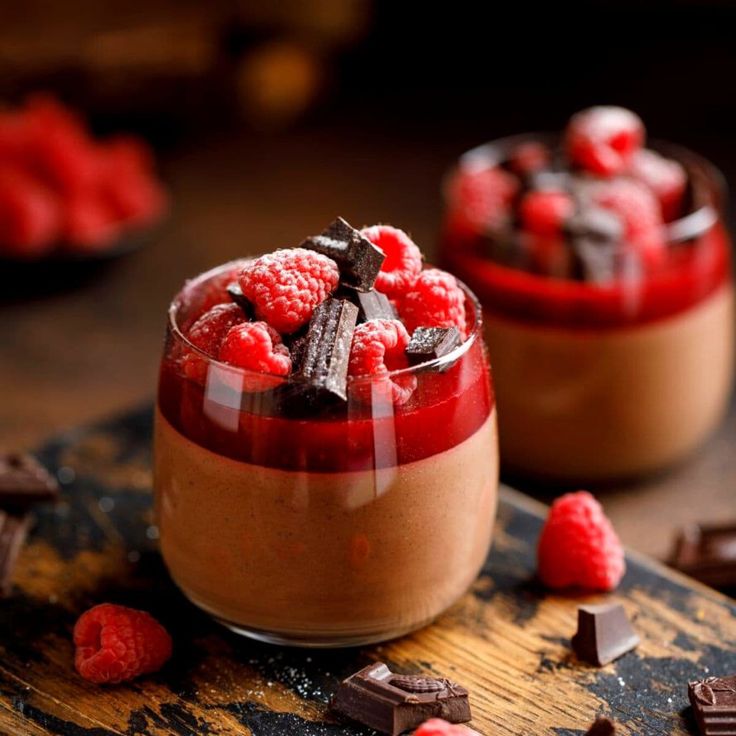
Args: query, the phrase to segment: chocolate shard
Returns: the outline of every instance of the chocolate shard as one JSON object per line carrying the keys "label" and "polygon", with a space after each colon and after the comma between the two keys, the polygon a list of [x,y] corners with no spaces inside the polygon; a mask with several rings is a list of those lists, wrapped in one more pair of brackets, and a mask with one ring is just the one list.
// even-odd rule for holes
{"label": "chocolate shard", "polygon": [[334,260],[338,266],[342,283],[361,291],[368,291],[373,288],[377,276],[385,259],[385,254],[369,240],[339,216],[322,233],[308,238],[301,243],[300,247],[314,250]]}
{"label": "chocolate shard", "polygon": [[347,400],[347,376],[351,345],[358,314],[358,306],[347,300],[330,298],[317,307],[310,322],[306,335],[292,349],[292,360],[295,361],[293,375],[296,380],[307,384],[309,388],[327,392]]}
{"label": "chocolate shard", "polygon": [[240,285],[236,282],[232,282],[227,287],[227,293],[231,300],[243,309],[245,314],[248,319],[254,319],[254,309],[252,304],[243,293]]}
{"label": "chocolate shard", "polygon": [[578,609],[578,629],[572,640],[572,647],[579,660],[598,666],[602,666],[616,659],[636,647],[640,641],[638,636],[633,629],[622,605],[617,603],[592,606],[583,606]]}
{"label": "chocolate shard", "polygon": [[694,524],[682,529],[677,538],[669,563],[673,567],[708,585],[718,588],[736,588],[736,522],[726,524],[712,525],[702,525]]}
{"label": "chocolate shard", "polygon": [[603,717],[598,717],[585,734],[585,736],[615,736],[616,731],[615,724],[610,719]]}
{"label": "chocolate shard", "polygon": [[16,453],[0,454],[0,506],[24,510],[37,503],[54,501],[58,498],[59,490],[58,483],[40,463],[31,455]]}
{"label": "chocolate shard", "polygon": [[462,723],[470,720],[471,716],[467,690],[447,679],[400,675],[391,672],[386,664],[376,663],[364,668],[341,683],[330,705],[336,712],[383,733],[395,736],[415,728],[428,719],[436,717],[455,723]]}
{"label": "chocolate shard", "polygon": [[459,331],[455,326],[447,328],[439,327],[419,327],[414,330],[410,341],[405,350],[410,364],[415,365],[425,362],[435,360],[445,356],[452,352],[455,348],[461,344],[461,336]]}
{"label": "chocolate shard", "polygon": [[18,556],[25,541],[30,524],[30,514],[12,514],[5,511],[0,511],[0,596],[7,596],[11,592],[13,576]]}
{"label": "chocolate shard", "polygon": [[712,677],[688,683],[688,695],[701,736],[709,736],[719,734],[736,734],[736,675],[722,677]]}
{"label": "chocolate shard", "polygon": [[394,320],[398,317],[395,309],[386,295],[373,289],[364,292],[354,291],[350,299],[356,303],[359,309],[359,321],[364,322],[381,319]]}

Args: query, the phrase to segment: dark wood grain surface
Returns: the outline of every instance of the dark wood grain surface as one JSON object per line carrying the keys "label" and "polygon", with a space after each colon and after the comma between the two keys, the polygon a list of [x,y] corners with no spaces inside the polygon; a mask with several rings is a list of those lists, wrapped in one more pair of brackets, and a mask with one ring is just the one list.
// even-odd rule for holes
{"label": "dark wood grain surface", "polygon": [[[472,590],[433,625],[410,636],[379,646],[340,651],[302,651],[253,643],[230,634],[193,608],[173,587],[156,550],[156,532],[151,511],[150,464],[151,407],[99,425],[69,431],[39,449],[39,456],[63,482],[63,503],[41,511],[29,545],[21,557],[14,594],[0,604],[0,733],[26,736],[239,736],[369,736],[367,729],[333,720],[326,706],[340,679],[372,660],[382,659],[401,672],[444,674],[470,687],[474,726],[483,734],[580,736],[597,714],[607,713],[621,724],[620,733],[635,736],[692,733],[686,697],[686,680],[736,670],[736,606],[728,600],[639,556],[629,555],[627,576],[614,597],[623,603],[643,640],[638,650],[599,670],[577,662],[568,648],[580,601],[600,601],[602,596],[578,598],[545,594],[534,580],[534,550],[544,508],[515,491],[504,489],[492,554]],[[175,643],[175,657],[159,674],[125,685],[105,689],[86,682],[73,673],[71,628],[83,609],[103,600],[149,609],[171,630]]]}
{"label": "dark wood grain surface", "polygon": [[[120,410],[154,396],[166,305],[185,278],[231,258],[299,243],[305,234],[319,231],[339,213],[359,224],[387,220],[407,229],[431,256],[434,251],[440,216],[439,180],[447,164],[459,151],[478,142],[484,134],[478,121],[465,120],[451,131],[404,129],[398,124],[390,135],[339,121],[272,136],[230,134],[192,142],[165,155],[164,173],[172,188],[175,207],[169,222],[145,249],[111,265],[74,289],[59,289],[34,299],[16,298],[33,292],[32,285],[6,284],[0,292],[0,447],[29,448],[52,432]],[[694,519],[710,521],[736,516],[736,415],[733,410],[721,433],[703,451],[667,475],[598,491],[626,544],[661,558],[667,554],[676,527]],[[65,275],[53,278],[51,286],[64,287]],[[525,488],[547,499],[545,488]]]}

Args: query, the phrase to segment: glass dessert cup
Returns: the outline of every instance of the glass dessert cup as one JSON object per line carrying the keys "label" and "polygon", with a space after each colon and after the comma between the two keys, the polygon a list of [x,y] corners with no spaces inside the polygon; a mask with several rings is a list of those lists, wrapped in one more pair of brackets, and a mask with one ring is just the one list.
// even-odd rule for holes
{"label": "glass dessert cup", "polygon": [[[734,346],[733,289],[730,262],[730,242],[722,211],[724,184],[721,175],[709,162],[686,150],[666,143],[651,146],[679,161],[689,173],[692,203],[687,215],[667,224],[669,260],[655,272],[605,283],[581,282],[531,273],[490,259],[487,233],[455,227],[449,201],[442,242],[442,261],[477,294],[483,305],[485,332],[491,355],[499,412],[502,463],[511,473],[552,482],[603,482],[648,474],[681,461],[702,444],[724,418],[732,387]],[[502,139],[465,153],[452,173],[499,164],[518,144],[533,141],[558,142],[554,136],[531,134]]]}
{"label": "glass dessert cup", "polygon": [[[468,339],[447,356],[391,374],[391,380],[415,387],[409,402],[397,407],[388,399],[385,382],[375,378],[349,379],[347,403],[328,403],[295,381],[242,370],[216,361],[195,349],[182,334],[193,317],[206,306],[208,284],[233,272],[237,264],[227,264],[190,282],[172,303],[161,371],[156,415],[154,484],[162,554],[173,579],[192,602],[238,633],[270,642],[304,646],[348,646],[390,639],[428,624],[461,596],[477,577],[489,550],[497,500],[498,457],[494,401],[482,335],[480,306],[466,291],[471,325]],[[201,380],[192,380],[181,369],[184,354],[201,362]]]}

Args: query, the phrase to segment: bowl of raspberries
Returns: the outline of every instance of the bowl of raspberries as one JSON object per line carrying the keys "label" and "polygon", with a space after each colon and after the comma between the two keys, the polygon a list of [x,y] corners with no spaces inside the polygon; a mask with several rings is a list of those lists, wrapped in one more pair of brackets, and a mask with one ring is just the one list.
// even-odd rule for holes
{"label": "bowl of raspberries", "polygon": [[153,154],[144,141],[132,135],[119,135],[103,138],[95,137],[79,114],[49,94],[31,95],[22,105],[0,110],[0,260],[7,265],[16,264],[21,267],[42,262],[106,260],[138,247],[145,240],[144,235],[165,216],[168,204],[167,193],[156,173]]}

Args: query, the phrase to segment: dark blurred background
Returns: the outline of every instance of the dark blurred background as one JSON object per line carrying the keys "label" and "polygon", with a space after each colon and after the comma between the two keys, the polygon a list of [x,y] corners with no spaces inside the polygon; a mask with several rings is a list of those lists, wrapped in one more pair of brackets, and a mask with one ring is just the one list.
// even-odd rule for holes
{"label": "dark blurred background", "polygon": [[[84,275],[55,270],[50,279],[21,282],[7,274],[0,298],[0,446],[28,448],[51,432],[152,398],[166,306],[183,279],[229,258],[297,243],[341,214],[358,226],[384,220],[408,230],[431,257],[441,216],[441,174],[460,152],[489,138],[534,129],[560,129],[572,112],[592,104],[621,104],[639,112],[653,137],[672,139],[712,158],[733,182],[736,178],[736,42],[736,2],[708,0],[674,2],[496,3],[417,3],[358,0],[324,0],[253,3],[242,1],[109,0],[29,1],[4,5],[0,19],[0,97],[13,104],[35,89],[49,90],[87,114],[95,132],[134,131],[153,142],[174,205],[169,218],[142,249]],[[670,529],[639,545],[663,554]],[[703,468],[696,467],[679,491],[684,501]],[[641,501],[656,516],[662,495],[654,492]],[[634,525],[623,534],[627,541],[642,541]]]}

